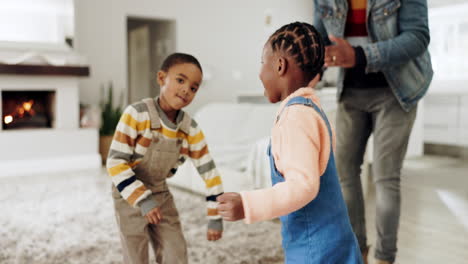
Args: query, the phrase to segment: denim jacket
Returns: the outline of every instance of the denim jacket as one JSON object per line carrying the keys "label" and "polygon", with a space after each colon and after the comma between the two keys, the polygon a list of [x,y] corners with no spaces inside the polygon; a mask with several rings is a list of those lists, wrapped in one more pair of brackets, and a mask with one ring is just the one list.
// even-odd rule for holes
{"label": "denim jacket", "polygon": [[[387,82],[404,110],[408,111],[414,107],[427,91],[433,76],[431,60],[427,48],[430,41],[428,22],[427,0],[367,0],[366,18],[366,25],[369,36],[369,44],[362,47],[367,60],[366,73],[382,72],[386,78]],[[331,44],[328,35],[344,38],[344,34],[348,10],[348,0],[314,0],[315,7],[314,16],[314,25],[322,35],[326,44]],[[340,99],[343,89],[344,69],[340,68],[338,79],[338,99]]]}

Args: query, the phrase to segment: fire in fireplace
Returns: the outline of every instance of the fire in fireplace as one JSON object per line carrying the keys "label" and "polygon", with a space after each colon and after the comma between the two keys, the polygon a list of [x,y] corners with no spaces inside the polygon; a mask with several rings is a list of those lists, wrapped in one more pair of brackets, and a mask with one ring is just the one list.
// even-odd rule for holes
{"label": "fire in fireplace", "polygon": [[3,130],[37,128],[52,128],[54,121],[54,105],[55,91],[2,91],[1,95],[2,101],[2,126]]}

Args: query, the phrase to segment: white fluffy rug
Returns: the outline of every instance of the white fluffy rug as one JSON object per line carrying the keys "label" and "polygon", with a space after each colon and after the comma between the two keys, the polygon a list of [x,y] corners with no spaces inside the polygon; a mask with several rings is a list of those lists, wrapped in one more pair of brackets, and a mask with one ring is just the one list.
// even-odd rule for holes
{"label": "white fluffy rug", "polygon": [[[120,243],[114,216],[110,190],[110,182],[104,172],[90,172],[66,173],[59,175],[49,175],[0,178],[0,263],[33,263],[37,264],[72,263],[122,263]],[[283,257],[280,240],[280,225],[276,222],[266,222],[247,226],[241,222],[225,223],[225,234],[220,242],[207,242],[206,237],[205,203],[204,198],[174,188],[173,193],[181,218],[188,245],[190,263],[216,264],[221,263],[282,263]]]}

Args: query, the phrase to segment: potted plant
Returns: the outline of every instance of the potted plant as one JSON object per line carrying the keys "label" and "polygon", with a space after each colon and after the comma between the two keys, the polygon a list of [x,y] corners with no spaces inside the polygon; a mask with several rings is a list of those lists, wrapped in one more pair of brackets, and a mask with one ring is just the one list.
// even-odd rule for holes
{"label": "potted plant", "polygon": [[122,110],[121,106],[123,97],[121,96],[119,105],[114,106],[113,97],[113,86],[111,81],[108,85],[107,91],[102,84],[101,89],[101,100],[100,104],[101,112],[101,124],[99,134],[100,134],[99,149],[103,164],[105,163],[109,150],[116,127],[122,114]]}

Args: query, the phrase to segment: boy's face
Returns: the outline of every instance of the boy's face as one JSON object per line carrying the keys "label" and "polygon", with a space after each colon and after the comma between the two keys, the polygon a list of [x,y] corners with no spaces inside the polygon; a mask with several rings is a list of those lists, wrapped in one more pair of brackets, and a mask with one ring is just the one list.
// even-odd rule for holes
{"label": "boy's face", "polygon": [[265,95],[271,103],[275,103],[281,100],[281,93],[278,87],[278,75],[276,70],[276,57],[272,50],[271,46],[268,41],[264,46],[261,63],[262,63],[260,72],[259,77],[262,82],[265,89],[264,93]]}
{"label": "boy's face", "polygon": [[160,96],[172,109],[177,110],[181,109],[191,103],[202,82],[202,72],[196,65],[189,63],[182,63],[171,66],[167,72],[161,71],[158,72],[157,80],[161,88]]}

